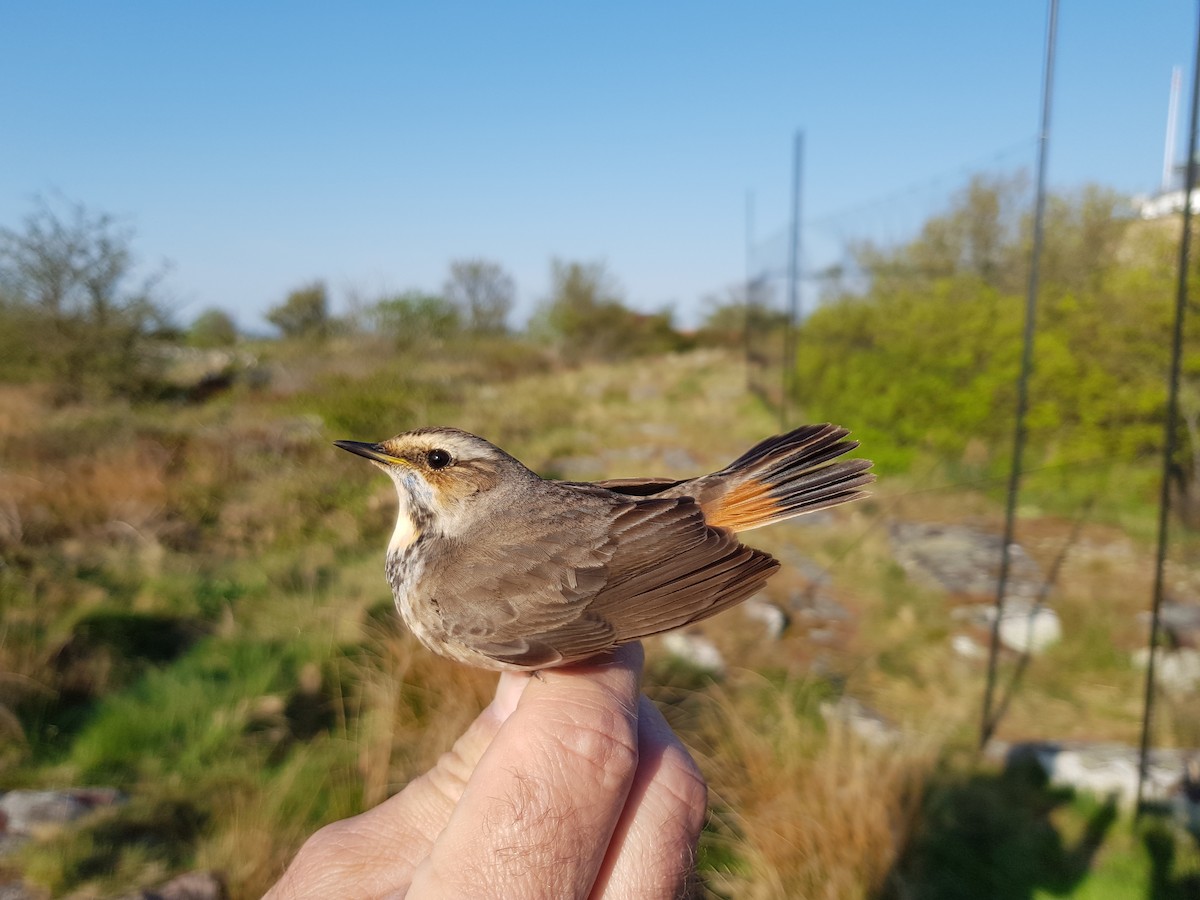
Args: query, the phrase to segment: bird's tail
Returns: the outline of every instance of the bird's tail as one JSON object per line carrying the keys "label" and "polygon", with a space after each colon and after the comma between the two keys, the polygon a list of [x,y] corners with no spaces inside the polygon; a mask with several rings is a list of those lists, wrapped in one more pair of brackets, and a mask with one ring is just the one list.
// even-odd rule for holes
{"label": "bird's tail", "polygon": [[719,472],[698,481],[704,482],[703,489],[696,492],[708,524],[737,531],[743,531],[860,498],[866,494],[860,489],[874,480],[869,459],[833,461],[856,448],[859,443],[843,439],[849,434],[847,429],[828,424],[806,426],[762,441]]}

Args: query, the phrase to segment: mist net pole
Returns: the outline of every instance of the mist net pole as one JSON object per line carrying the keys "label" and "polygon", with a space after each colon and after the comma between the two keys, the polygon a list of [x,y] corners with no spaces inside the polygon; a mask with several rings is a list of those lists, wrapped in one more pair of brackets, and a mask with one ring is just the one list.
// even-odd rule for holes
{"label": "mist net pole", "polygon": [[1018,396],[1010,473],[1007,494],[1005,524],[992,625],[986,685],[981,724],[980,746],[986,745],[995,726],[992,715],[999,649],[999,634],[1011,564],[1011,549],[1014,539],[1015,523],[1025,438],[1028,401],[1028,384],[1032,368],[1041,252],[1042,248],[1046,186],[1046,166],[1049,141],[1058,12],[1058,0],[1050,0],[1049,4],[1044,63],[1041,120],[1038,148],[1037,177],[1032,248],[1026,302],[1022,358],[1018,386]]}
{"label": "mist net pole", "polygon": [[1200,95],[1200,14],[1197,18],[1197,41],[1193,66],[1193,78],[1186,171],[1171,360],[1169,374],[1168,400],[1164,427],[1163,456],[1160,491],[1156,563],[1139,757],[1139,764],[1135,818],[1140,818],[1144,808],[1144,788],[1147,775],[1150,735],[1155,694],[1155,662],[1164,586],[1164,573],[1169,531],[1170,478],[1172,460],[1175,454],[1178,422],[1178,399],[1183,341],[1183,328],[1188,296],[1187,279],[1189,264],[1193,191],[1196,187],[1197,164],[1198,99]]}

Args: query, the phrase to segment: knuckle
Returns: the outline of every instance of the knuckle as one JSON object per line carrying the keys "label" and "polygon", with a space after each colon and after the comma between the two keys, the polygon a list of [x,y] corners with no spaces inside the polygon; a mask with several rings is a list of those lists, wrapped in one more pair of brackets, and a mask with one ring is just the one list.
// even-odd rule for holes
{"label": "knuckle", "polygon": [[427,772],[425,777],[436,792],[452,805],[456,803],[461,796],[474,769],[473,763],[467,759],[455,747],[441,754],[434,767]]}
{"label": "knuckle", "polygon": [[351,836],[351,829],[346,820],[340,820],[325,825],[312,834],[303,844],[296,858],[309,862],[338,854],[343,847],[348,843]]}
{"label": "knuckle", "polygon": [[563,727],[550,732],[550,737],[568,764],[576,763],[594,771],[599,781],[606,786],[629,782],[636,770],[638,762],[636,727],[627,715],[611,708],[598,707],[584,710],[563,722]]}

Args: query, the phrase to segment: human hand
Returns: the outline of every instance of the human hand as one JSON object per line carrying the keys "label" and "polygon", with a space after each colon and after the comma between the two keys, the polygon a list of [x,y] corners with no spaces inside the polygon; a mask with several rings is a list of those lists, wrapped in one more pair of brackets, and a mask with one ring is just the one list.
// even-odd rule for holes
{"label": "human hand", "polygon": [[324,827],[306,842],[267,898],[410,897],[609,898],[670,898],[679,895],[693,867],[695,846],[706,815],[707,789],[696,765],[653,704],[639,692],[644,653],[637,643],[623,646],[604,662],[543,671],[539,679],[510,673],[501,674],[495,698],[431,770],[371,811]]}

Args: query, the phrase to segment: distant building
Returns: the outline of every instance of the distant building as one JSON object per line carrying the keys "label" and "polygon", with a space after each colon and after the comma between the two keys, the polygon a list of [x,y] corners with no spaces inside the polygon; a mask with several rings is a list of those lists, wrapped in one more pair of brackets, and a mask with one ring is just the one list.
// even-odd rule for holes
{"label": "distant building", "polygon": [[[1134,206],[1141,219],[1149,220],[1167,217],[1181,213],[1184,207],[1185,165],[1176,165],[1169,179],[1164,178],[1164,189],[1152,197],[1134,197]],[[1191,209],[1193,213],[1200,213],[1200,187],[1193,190],[1191,198]]]}
{"label": "distant building", "polygon": [[[1180,189],[1159,194],[1149,198],[1135,198],[1135,206],[1138,214],[1142,219],[1149,220],[1167,217],[1181,213],[1184,207],[1184,191]],[[1191,196],[1191,209],[1194,214],[1200,214],[1200,189],[1194,189]]]}

